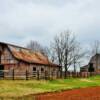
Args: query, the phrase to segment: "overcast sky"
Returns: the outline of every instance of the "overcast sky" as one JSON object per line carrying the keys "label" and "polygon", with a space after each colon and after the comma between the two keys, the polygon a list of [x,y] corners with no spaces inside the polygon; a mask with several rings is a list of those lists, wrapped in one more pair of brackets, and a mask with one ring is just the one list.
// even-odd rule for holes
{"label": "overcast sky", "polygon": [[79,41],[87,45],[87,44],[92,42],[92,41],[100,39],[100,0],[0,0],[0,41],[2,41],[16,44],[20,45],[24,45],[30,40],[36,40],[40,42],[41,44],[48,45],[49,43],[55,35],[55,34],[59,34],[59,33],[69,29],[70,30],[77,34]]}

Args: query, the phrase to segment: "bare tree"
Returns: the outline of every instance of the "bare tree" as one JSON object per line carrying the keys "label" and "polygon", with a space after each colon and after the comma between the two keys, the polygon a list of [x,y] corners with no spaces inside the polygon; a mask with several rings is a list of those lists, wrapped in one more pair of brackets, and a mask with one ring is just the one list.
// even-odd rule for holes
{"label": "bare tree", "polygon": [[64,32],[59,35],[55,36],[54,41],[50,44],[52,44],[52,47],[54,51],[52,52],[55,52],[56,59],[59,65],[62,66],[61,71],[61,73],[63,68],[65,71],[65,76],[66,78],[66,74],[71,64],[73,63],[72,52],[75,42],[76,41],[74,35],[69,31],[66,32]]}
{"label": "bare tree", "polygon": [[51,43],[51,47],[52,49],[50,50],[53,50],[51,55],[54,60],[55,58],[57,59],[53,61],[57,62],[60,66],[62,66],[60,70],[61,72],[61,77],[62,75],[62,71],[64,64],[64,47],[65,49],[64,45],[65,47],[64,40],[63,41],[64,37],[62,33],[61,34],[57,36],[57,34],[54,39],[55,40]]}
{"label": "bare tree", "polygon": [[48,57],[51,62],[53,62],[57,63],[56,60],[56,55],[54,51],[55,51],[53,47],[51,45],[48,49],[47,47],[47,51],[46,49]]}
{"label": "bare tree", "polygon": [[72,65],[73,61],[73,57],[72,52],[75,45],[76,39],[75,41],[75,36],[69,31],[68,30],[65,34],[64,38],[65,44],[64,42],[65,47],[64,45],[65,48],[64,53],[64,59],[65,73],[65,77],[66,79],[66,74],[70,66]]}
{"label": "bare tree", "polygon": [[31,40],[27,45],[27,48],[31,49],[35,52],[39,52],[46,56],[47,56],[47,48],[42,46],[41,44],[36,41]]}
{"label": "bare tree", "polygon": [[80,68],[80,64],[83,60],[86,54],[86,51],[85,51],[81,48],[80,43],[76,42],[73,48],[72,54],[73,58],[72,56],[73,60],[73,62],[74,72],[76,72],[77,68],[78,65]]}
{"label": "bare tree", "polygon": [[81,48],[80,48],[79,44],[76,39],[76,38],[72,32],[68,31],[64,32],[59,35],[56,35],[53,42],[51,44],[53,52],[55,55],[52,56],[55,56],[56,60],[56,63],[57,61],[59,65],[63,67],[61,67],[61,73],[64,68],[65,71],[65,79],[67,75],[68,74],[66,74],[69,68],[74,65],[74,71],[76,71],[76,65],[80,63],[80,59],[84,56],[84,53],[83,53]]}

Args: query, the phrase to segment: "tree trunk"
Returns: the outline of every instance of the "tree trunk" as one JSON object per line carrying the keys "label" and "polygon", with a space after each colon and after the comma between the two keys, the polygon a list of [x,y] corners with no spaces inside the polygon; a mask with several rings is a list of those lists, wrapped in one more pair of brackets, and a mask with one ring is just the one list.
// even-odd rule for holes
{"label": "tree trunk", "polygon": [[66,80],[67,76],[67,65],[65,65],[65,77],[64,77]]}
{"label": "tree trunk", "polygon": [[62,66],[60,69],[60,78],[62,78]]}
{"label": "tree trunk", "polygon": [[67,77],[67,72],[68,68],[67,70],[68,64],[68,50],[66,48],[65,55],[65,80]]}
{"label": "tree trunk", "polygon": [[76,62],[74,57],[74,73],[76,73]]}

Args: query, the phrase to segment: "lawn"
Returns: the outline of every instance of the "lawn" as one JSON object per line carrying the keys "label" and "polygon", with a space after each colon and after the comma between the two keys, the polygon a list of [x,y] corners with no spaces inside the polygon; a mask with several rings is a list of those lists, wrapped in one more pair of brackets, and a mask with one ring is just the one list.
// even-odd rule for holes
{"label": "lawn", "polygon": [[65,90],[70,89],[81,88],[93,86],[100,86],[100,77],[98,74],[98,76],[87,78],[77,78],[63,79],[46,81],[44,80],[39,81],[37,80],[13,80],[15,81],[11,80],[0,80],[0,98],[4,97],[4,98],[8,97],[6,98],[11,97],[9,98],[15,97],[19,97],[24,95],[33,94],[48,92],[51,92]]}

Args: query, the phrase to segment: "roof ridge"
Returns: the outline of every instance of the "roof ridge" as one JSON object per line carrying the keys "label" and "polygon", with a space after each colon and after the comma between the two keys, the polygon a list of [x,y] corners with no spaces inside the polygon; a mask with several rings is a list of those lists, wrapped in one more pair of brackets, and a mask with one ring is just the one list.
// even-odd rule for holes
{"label": "roof ridge", "polygon": [[28,50],[33,50],[25,47],[24,47],[16,45],[9,43],[4,42],[0,42],[0,44],[10,45],[11,46],[23,49]]}
{"label": "roof ridge", "polygon": [[[47,56],[44,55],[40,52],[32,52],[31,55],[29,51],[33,51],[30,49],[29,49],[22,47],[7,43],[0,42],[1,46],[2,44],[5,45],[6,45],[12,54],[16,59],[24,61],[28,63],[33,63],[45,65],[57,66],[59,66],[55,64],[50,61]],[[19,47],[19,49],[22,48],[21,50],[17,50]],[[24,50],[28,51],[29,52],[24,52]]]}

